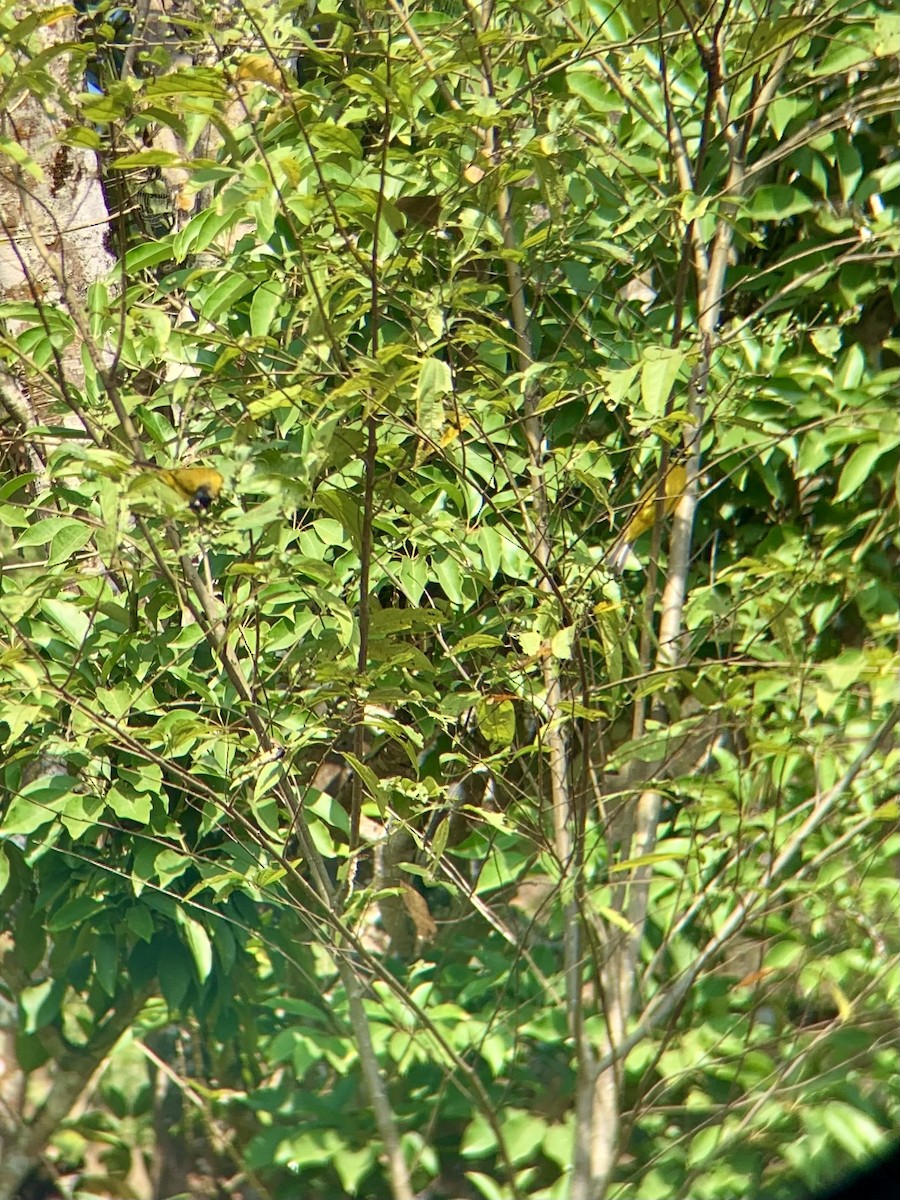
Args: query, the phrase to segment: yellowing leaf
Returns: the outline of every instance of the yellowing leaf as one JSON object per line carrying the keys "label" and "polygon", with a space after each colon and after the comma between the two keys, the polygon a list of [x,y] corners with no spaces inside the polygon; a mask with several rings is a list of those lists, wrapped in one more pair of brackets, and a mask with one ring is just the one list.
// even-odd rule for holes
{"label": "yellowing leaf", "polygon": [[237,79],[261,82],[275,89],[284,90],[284,80],[282,72],[278,65],[270,56],[261,54],[248,54],[242,58],[235,73]]}

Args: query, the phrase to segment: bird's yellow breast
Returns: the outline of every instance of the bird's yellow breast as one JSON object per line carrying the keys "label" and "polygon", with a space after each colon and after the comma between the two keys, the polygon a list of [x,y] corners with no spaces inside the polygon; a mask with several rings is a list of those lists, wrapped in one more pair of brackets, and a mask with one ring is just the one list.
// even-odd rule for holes
{"label": "bird's yellow breast", "polygon": [[205,513],[218,497],[224,481],[222,475],[215,469],[200,467],[171,469],[158,468],[157,472],[162,481],[185,499],[192,510],[199,514]]}

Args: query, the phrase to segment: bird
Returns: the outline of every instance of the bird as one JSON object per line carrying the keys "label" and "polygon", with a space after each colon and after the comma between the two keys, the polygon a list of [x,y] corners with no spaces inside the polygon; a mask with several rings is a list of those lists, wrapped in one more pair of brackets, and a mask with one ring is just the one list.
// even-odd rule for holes
{"label": "bird", "polygon": [[189,508],[199,516],[206,514],[219,495],[224,481],[222,476],[217,470],[203,467],[190,467],[188,468],[153,468],[156,475],[169,487],[188,503]]}
{"label": "bird", "polygon": [[668,467],[662,484],[658,474],[644,489],[633,507],[632,513],[622,530],[605,556],[605,560],[610,569],[617,574],[623,570],[637,538],[654,526],[658,513],[666,517],[673,512],[686,488],[687,482],[687,472],[683,463],[677,462]]}

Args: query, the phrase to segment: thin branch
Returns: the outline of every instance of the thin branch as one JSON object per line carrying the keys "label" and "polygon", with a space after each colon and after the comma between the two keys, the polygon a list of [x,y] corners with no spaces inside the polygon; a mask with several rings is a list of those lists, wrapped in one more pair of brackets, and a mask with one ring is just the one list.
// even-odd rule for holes
{"label": "thin branch", "polygon": [[842,777],[833,787],[815,799],[811,814],[799,829],[788,839],[757,887],[746,893],[718,931],[696,955],[690,966],[676,983],[651,1004],[629,1036],[618,1046],[607,1052],[597,1065],[601,1072],[625,1057],[678,1009],[703,971],[728,942],[759,909],[770,903],[785,890],[786,884],[781,880],[792,860],[806,841],[821,825],[839,800],[843,797],[882,743],[900,722],[900,706],[896,706],[871,737]]}

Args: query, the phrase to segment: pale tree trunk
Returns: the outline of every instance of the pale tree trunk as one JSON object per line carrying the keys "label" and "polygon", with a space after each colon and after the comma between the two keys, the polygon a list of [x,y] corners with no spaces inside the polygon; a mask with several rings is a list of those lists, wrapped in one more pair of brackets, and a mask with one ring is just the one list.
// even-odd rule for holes
{"label": "pale tree trunk", "polygon": [[[107,276],[113,261],[105,242],[110,227],[95,153],[67,145],[59,137],[72,123],[60,99],[83,85],[69,75],[70,56],[64,52],[45,61],[41,73],[50,75],[56,87],[36,97],[25,84],[0,115],[0,134],[17,148],[7,156],[0,177],[0,294],[5,302],[34,303],[44,314],[67,308],[74,298],[82,306],[90,284]],[[17,440],[26,427],[37,424],[46,401],[66,400],[72,426],[77,424],[77,396],[84,378],[79,335],[57,350],[49,367],[38,372],[25,356],[0,373],[0,422],[8,438],[19,448],[12,464],[36,473],[41,488],[46,449],[32,440],[27,444]],[[38,29],[20,44],[10,41],[5,52],[14,63],[14,81],[26,80],[33,57],[57,44],[78,39],[74,19],[68,16]],[[18,19],[43,10],[39,0],[23,0],[14,11]],[[10,321],[7,326],[13,339],[22,326]]]}
{"label": "pale tree trunk", "polygon": [[[728,260],[733,240],[733,209],[725,208],[709,242],[703,241],[698,222],[689,227],[691,257],[696,285],[701,354],[690,381],[688,396],[688,423],[683,434],[688,461],[688,485],[676,509],[668,555],[668,571],[662,594],[657,653],[653,665],[658,670],[669,670],[682,660],[683,615],[700,465],[700,442],[704,426],[707,383],[719,325]],[[652,868],[642,864],[632,869],[627,883],[620,886],[615,904],[630,926],[628,934],[613,933],[601,974],[604,1012],[607,1029],[604,1057],[595,1082],[592,1128],[590,1200],[604,1200],[618,1158],[621,1118],[623,1058],[636,1042],[636,1035],[628,1035],[628,1025],[640,1007],[635,985],[641,945],[647,920]],[[746,155],[751,136],[773,98],[793,49],[789,44],[775,60],[749,110],[724,123],[723,138],[731,160],[724,195],[738,198],[747,187]],[[640,860],[655,850],[662,797],[652,786],[644,787],[633,802],[627,819],[630,829],[623,841],[623,856]],[[671,154],[679,184],[686,194],[698,188],[682,131],[670,113],[669,133]],[[707,83],[718,114],[729,114],[719,67],[720,46],[716,43],[707,66]],[[684,997],[672,986],[669,996],[642,1013],[642,1024],[652,1027],[671,1014]],[[666,706],[658,700],[651,713],[660,728],[669,721]],[[643,733],[643,707],[638,706],[634,736]],[[633,773],[627,781],[633,785],[639,782]]]}

